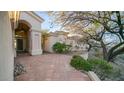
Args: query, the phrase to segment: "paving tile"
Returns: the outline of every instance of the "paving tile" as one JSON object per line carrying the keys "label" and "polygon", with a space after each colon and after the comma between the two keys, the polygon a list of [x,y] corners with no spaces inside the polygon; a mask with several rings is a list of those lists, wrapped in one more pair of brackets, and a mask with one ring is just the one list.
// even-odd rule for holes
{"label": "paving tile", "polygon": [[72,57],[73,56],[61,54],[42,54],[44,55],[32,56],[26,55],[18,56],[15,60],[16,63],[20,63],[24,65],[26,69],[26,73],[23,74],[16,77],[16,80],[19,81],[88,81],[90,80],[88,76],[86,74],[76,70],[72,67],[69,65],[71,64],[69,64]]}

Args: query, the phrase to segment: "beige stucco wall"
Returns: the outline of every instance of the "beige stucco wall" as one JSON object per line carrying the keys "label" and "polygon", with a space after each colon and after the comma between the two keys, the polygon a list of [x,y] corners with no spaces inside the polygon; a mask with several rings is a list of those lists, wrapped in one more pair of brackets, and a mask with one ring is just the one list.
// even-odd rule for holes
{"label": "beige stucco wall", "polygon": [[58,37],[49,36],[48,38],[47,36],[47,40],[45,42],[45,51],[49,52],[53,52],[52,46],[57,42],[59,41],[58,38]]}
{"label": "beige stucco wall", "polygon": [[41,28],[41,24],[43,21],[44,20],[37,18],[39,17],[35,16],[37,15],[31,12],[30,12],[25,11],[21,12],[19,20],[23,20],[26,21],[31,25],[29,33],[29,41],[30,45],[29,43],[30,47],[29,45],[29,51],[31,55],[37,55],[42,54],[41,38],[41,30],[42,32]]}
{"label": "beige stucco wall", "polygon": [[30,43],[31,41],[30,45],[31,43],[31,47],[30,51],[31,55],[37,55],[42,54],[42,50],[41,41],[41,33],[38,31],[32,30],[31,33],[30,41],[31,39]]}
{"label": "beige stucco wall", "polygon": [[9,12],[0,12],[0,80],[13,80],[13,73],[14,65],[13,67],[14,63],[14,55],[12,45],[12,32],[9,18],[8,13]]}
{"label": "beige stucco wall", "polygon": [[50,35],[50,37],[49,35],[45,41],[45,45],[44,50],[48,52],[53,52],[53,49],[52,48],[55,43],[58,42],[64,43],[72,46],[71,49],[72,52],[81,52],[84,56],[85,54],[86,59],[88,55],[87,49],[88,45],[86,44],[80,43],[80,44],[75,40],[67,38],[67,36],[65,35]]}
{"label": "beige stucco wall", "polygon": [[20,20],[25,20],[31,24],[32,28],[33,29],[41,31],[41,22],[37,20],[27,12],[21,12],[20,17],[19,21]]}
{"label": "beige stucco wall", "polygon": [[58,42],[64,43],[66,38],[67,37],[63,35],[53,36],[51,35],[50,37],[49,35],[45,41],[45,49],[44,47],[45,51],[49,52],[53,52],[53,49],[52,48],[55,43]]}

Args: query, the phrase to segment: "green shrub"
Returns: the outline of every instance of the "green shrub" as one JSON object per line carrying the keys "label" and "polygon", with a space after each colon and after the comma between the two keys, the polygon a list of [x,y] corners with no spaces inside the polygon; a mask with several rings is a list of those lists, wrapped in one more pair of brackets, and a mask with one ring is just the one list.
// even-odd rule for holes
{"label": "green shrub", "polygon": [[122,74],[121,75],[121,70],[117,68],[113,68],[112,72],[104,79],[107,80],[121,80]]}
{"label": "green shrub", "polygon": [[86,60],[79,56],[75,55],[76,56],[73,56],[70,63],[71,65],[72,66],[78,70],[93,71],[96,73],[101,80],[105,80],[106,78],[110,78],[110,75],[115,74],[115,72],[111,64],[110,64],[104,60],[100,59],[95,59],[97,58],[93,59],[90,59]]}
{"label": "green shrub", "polygon": [[74,55],[73,58],[73,59],[77,58],[78,59],[84,59],[82,57],[78,55]]}
{"label": "green shrub", "polygon": [[96,68],[105,69],[105,71],[110,72],[111,72],[112,68],[112,67],[107,61],[100,59],[94,58],[96,59],[88,59],[88,63],[89,61],[91,65],[92,64],[93,69],[98,69]]}
{"label": "green shrub", "polygon": [[92,69],[91,65],[84,59],[82,57],[78,56],[74,55],[76,56],[73,56],[73,57],[70,64],[72,65],[70,66],[72,66],[78,70],[82,70],[89,71]]}
{"label": "green shrub", "polygon": [[65,45],[67,44],[63,43],[58,42],[53,45],[53,50],[57,53],[65,53],[69,52],[71,46],[69,45]]}
{"label": "green shrub", "polygon": [[109,77],[110,74],[113,73],[113,68],[111,64],[110,65],[107,61],[100,59],[95,59],[97,58],[93,59],[88,59],[88,61],[92,66],[92,71],[93,71],[98,75],[101,80],[103,80],[108,77]]}

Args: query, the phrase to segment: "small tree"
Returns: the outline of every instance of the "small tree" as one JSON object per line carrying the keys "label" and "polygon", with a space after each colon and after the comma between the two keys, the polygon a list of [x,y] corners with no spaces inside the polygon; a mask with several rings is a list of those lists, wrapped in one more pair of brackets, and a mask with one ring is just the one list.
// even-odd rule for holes
{"label": "small tree", "polygon": [[[56,22],[62,25],[63,28],[70,31],[74,33],[82,34],[84,37],[83,36],[82,41],[85,41],[88,45],[89,43],[89,49],[88,49],[89,51],[92,47],[102,47],[103,51],[103,58],[108,61],[108,62],[113,60],[116,56],[123,53],[124,49],[124,36],[123,32],[124,22],[124,16],[123,12],[115,11],[116,12],[108,11],[87,11],[84,12],[80,11],[72,11],[68,12],[53,12],[54,16],[56,16]],[[91,43],[92,39],[95,42],[99,42],[100,44],[100,46],[99,45],[95,45]],[[114,36],[112,38],[113,41],[109,41],[108,39],[111,39],[110,36],[110,35]],[[116,37],[117,41],[116,44],[113,44]],[[110,37],[106,37],[107,36],[108,36]]]}

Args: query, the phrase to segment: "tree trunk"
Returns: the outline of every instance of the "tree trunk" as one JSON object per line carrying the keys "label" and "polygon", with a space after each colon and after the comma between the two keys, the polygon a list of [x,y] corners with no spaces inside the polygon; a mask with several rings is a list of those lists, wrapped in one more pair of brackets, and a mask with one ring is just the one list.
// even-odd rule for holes
{"label": "tree trunk", "polygon": [[[112,61],[117,55],[124,53],[124,42],[122,42],[118,44],[111,48],[108,52],[108,61]],[[122,46],[123,46],[123,47],[122,48]]]}
{"label": "tree trunk", "polygon": [[101,45],[103,53],[103,59],[107,61],[108,61],[108,53],[106,47],[106,46],[102,40],[101,41]]}

